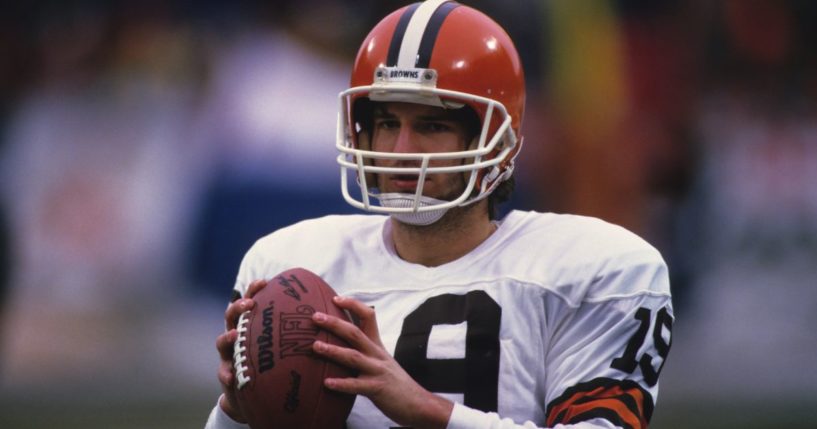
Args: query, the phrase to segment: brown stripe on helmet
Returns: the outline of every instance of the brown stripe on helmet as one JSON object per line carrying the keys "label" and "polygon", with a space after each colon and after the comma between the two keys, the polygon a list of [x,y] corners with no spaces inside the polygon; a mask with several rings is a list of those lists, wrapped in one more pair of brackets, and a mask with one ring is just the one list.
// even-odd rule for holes
{"label": "brown stripe on helmet", "polygon": [[391,40],[388,52],[386,65],[392,67],[397,65],[400,49],[409,23],[414,13],[421,3],[415,3],[409,6],[408,6],[401,16],[398,22]]}

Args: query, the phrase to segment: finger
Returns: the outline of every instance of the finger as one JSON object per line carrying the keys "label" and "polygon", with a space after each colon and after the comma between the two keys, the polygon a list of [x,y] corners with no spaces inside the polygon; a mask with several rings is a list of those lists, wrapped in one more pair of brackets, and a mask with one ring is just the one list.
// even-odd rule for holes
{"label": "finger", "polygon": [[219,366],[218,372],[217,374],[219,382],[226,388],[225,392],[230,389],[235,385],[235,377],[234,368],[231,363],[226,361],[222,361]]}
{"label": "finger", "polygon": [[237,331],[234,329],[232,329],[218,336],[216,340],[216,347],[218,350],[222,361],[232,362],[233,355],[234,351],[234,344],[237,338]]}
{"label": "finger", "polygon": [[250,283],[250,284],[245,295],[244,294],[245,298],[251,298],[255,296],[259,291],[265,287],[268,281],[263,279],[259,279],[261,280],[256,280]]}
{"label": "finger", "polygon": [[365,354],[369,354],[379,356],[384,352],[381,346],[376,342],[370,338],[359,328],[350,322],[341,319],[337,317],[320,312],[315,312],[312,317],[313,321],[320,327],[327,330],[346,341],[355,349],[359,350]]}
{"label": "finger", "polygon": [[357,378],[353,377],[348,378],[328,378],[324,379],[324,385],[331,390],[351,394],[369,395],[379,390],[375,382],[370,379]]}
{"label": "finger", "polygon": [[250,309],[254,306],[254,300],[251,299],[266,285],[267,280],[256,280],[250,283],[244,296],[229,304],[225,312],[225,326],[227,330],[235,328],[237,320],[241,313]]}
{"label": "finger", "polygon": [[368,338],[375,340],[381,347],[379,330],[377,325],[376,314],[373,308],[355,299],[336,295],[333,299],[336,305],[353,313],[359,320],[359,327]]}
{"label": "finger", "polygon": [[378,366],[377,361],[366,356],[358,350],[338,346],[321,341],[315,341],[313,344],[313,349],[317,354],[333,361],[345,367],[356,370],[362,373],[369,373],[376,372]]}
{"label": "finger", "polygon": [[242,298],[230,304],[225,311],[225,326],[227,331],[236,328],[238,318],[242,313],[251,309],[255,303],[252,299],[246,298]]}

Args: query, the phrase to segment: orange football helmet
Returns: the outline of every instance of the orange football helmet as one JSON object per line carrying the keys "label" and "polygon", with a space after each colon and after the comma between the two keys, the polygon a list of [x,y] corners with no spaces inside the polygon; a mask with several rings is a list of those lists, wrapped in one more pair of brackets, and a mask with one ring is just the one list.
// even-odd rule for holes
{"label": "orange football helmet", "polygon": [[[498,24],[481,12],[453,1],[429,0],[404,7],[390,14],[377,24],[363,42],[353,67],[350,88],[339,94],[340,107],[337,136],[338,162],[341,167],[342,193],[347,202],[356,207],[378,213],[388,213],[415,224],[433,223],[450,207],[467,205],[485,198],[503,181],[511,177],[515,159],[521,147],[520,127],[525,105],[525,86],[522,65],[512,40]],[[364,98],[377,102],[408,102],[453,109],[471,107],[483,123],[478,138],[464,151],[439,153],[389,153],[372,151],[365,139],[360,138],[361,120],[355,117],[355,103]],[[461,195],[451,201],[442,201],[422,196],[426,174],[466,172],[466,187]],[[377,173],[418,175],[418,186],[413,194],[382,194],[377,188],[375,177]],[[374,165],[373,159],[414,160],[418,167],[379,167]],[[444,167],[429,166],[434,159],[462,159],[461,165]],[[350,191],[351,183],[356,183],[360,190],[359,195]],[[348,170],[355,170],[356,176],[349,175]]]}

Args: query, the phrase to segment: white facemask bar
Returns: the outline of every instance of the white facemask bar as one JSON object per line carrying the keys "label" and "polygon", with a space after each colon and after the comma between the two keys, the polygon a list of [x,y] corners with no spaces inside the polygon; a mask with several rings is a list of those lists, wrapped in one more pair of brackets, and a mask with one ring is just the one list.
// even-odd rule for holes
{"label": "white facemask bar", "polygon": [[[336,148],[340,153],[337,160],[341,168],[341,188],[344,199],[354,207],[376,213],[392,214],[397,213],[413,213],[437,210],[446,210],[453,207],[467,205],[487,197],[499,183],[510,176],[513,166],[513,159],[507,159],[517,145],[516,137],[511,127],[511,118],[502,104],[495,100],[470,94],[435,88],[424,88],[419,94],[415,85],[392,84],[384,96],[382,87],[366,86],[352,88],[339,93],[339,111],[336,141]],[[381,91],[377,99],[413,102],[441,107],[450,106],[462,107],[462,103],[450,102],[451,99],[477,102],[486,105],[486,113],[477,145],[474,149],[454,152],[430,153],[392,153],[358,149],[353,147],[350,114],[352,96],[363,93],[373,96],[372,91]],[[387,207],[372,204],[371,197],[377,198],[380,193],[371,191],[376,188],[376,184],[367,184],[366,175],[378,173],[391,174],[410,174],[418,176],[418,185],[413,195],[413,203],[408,207]],[[470,172],[468,182],[462,194],[454,200],[431,205],[421,204],[425,176],[429,174],[451,173]],[[508,165],[503,177],[493,180],[497,175],[479,185],[479,191],[473,196],[479,171],[488,168],[498,168],[500,164],[507,161]],[[419,167],[378,167],[371,164],[374,159],[413,160],[421,162]],[[455,166],[429,167],[431,160],[448,160],[453,159],[473,159],[470,163]],[[348,174],[349,168],[356,171],[356,182],[360,189],[361,199],[355,198],[349,190],[351,179]],[[498,112],[503,121],[489,141],[488,133],[494,111]],[[507,142],[500,152],[490,159],[484,159],[503,141]]]}

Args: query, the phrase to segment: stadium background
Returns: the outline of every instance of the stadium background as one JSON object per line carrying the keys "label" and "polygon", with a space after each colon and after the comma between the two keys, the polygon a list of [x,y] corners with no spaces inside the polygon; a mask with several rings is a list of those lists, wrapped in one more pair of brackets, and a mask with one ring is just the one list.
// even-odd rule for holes
{"label": "stadium background", "polygon": [[[241,254],[258,236],[299,219],[331,212],[351,212],[340,199],[333,147],[336,94],[344,87],[357,45],[375,21],[405,2],[365,0],[212,1],[6,1],[0,8],[0,395],[0,428],[201,428],[217,396],[215,339]],[[664,371],[654,428],[812,428],[817,426],[817,288],[817,27],[817,3],[811,1],[747,0],[706,1],[590,0],[584,1],[463,1],[489,13],[508,29],[522,53],[529,86],[526,138],[513,207],[593,215],[626,226],[656,244],[670,263],[676,309],[673,350]]]}

